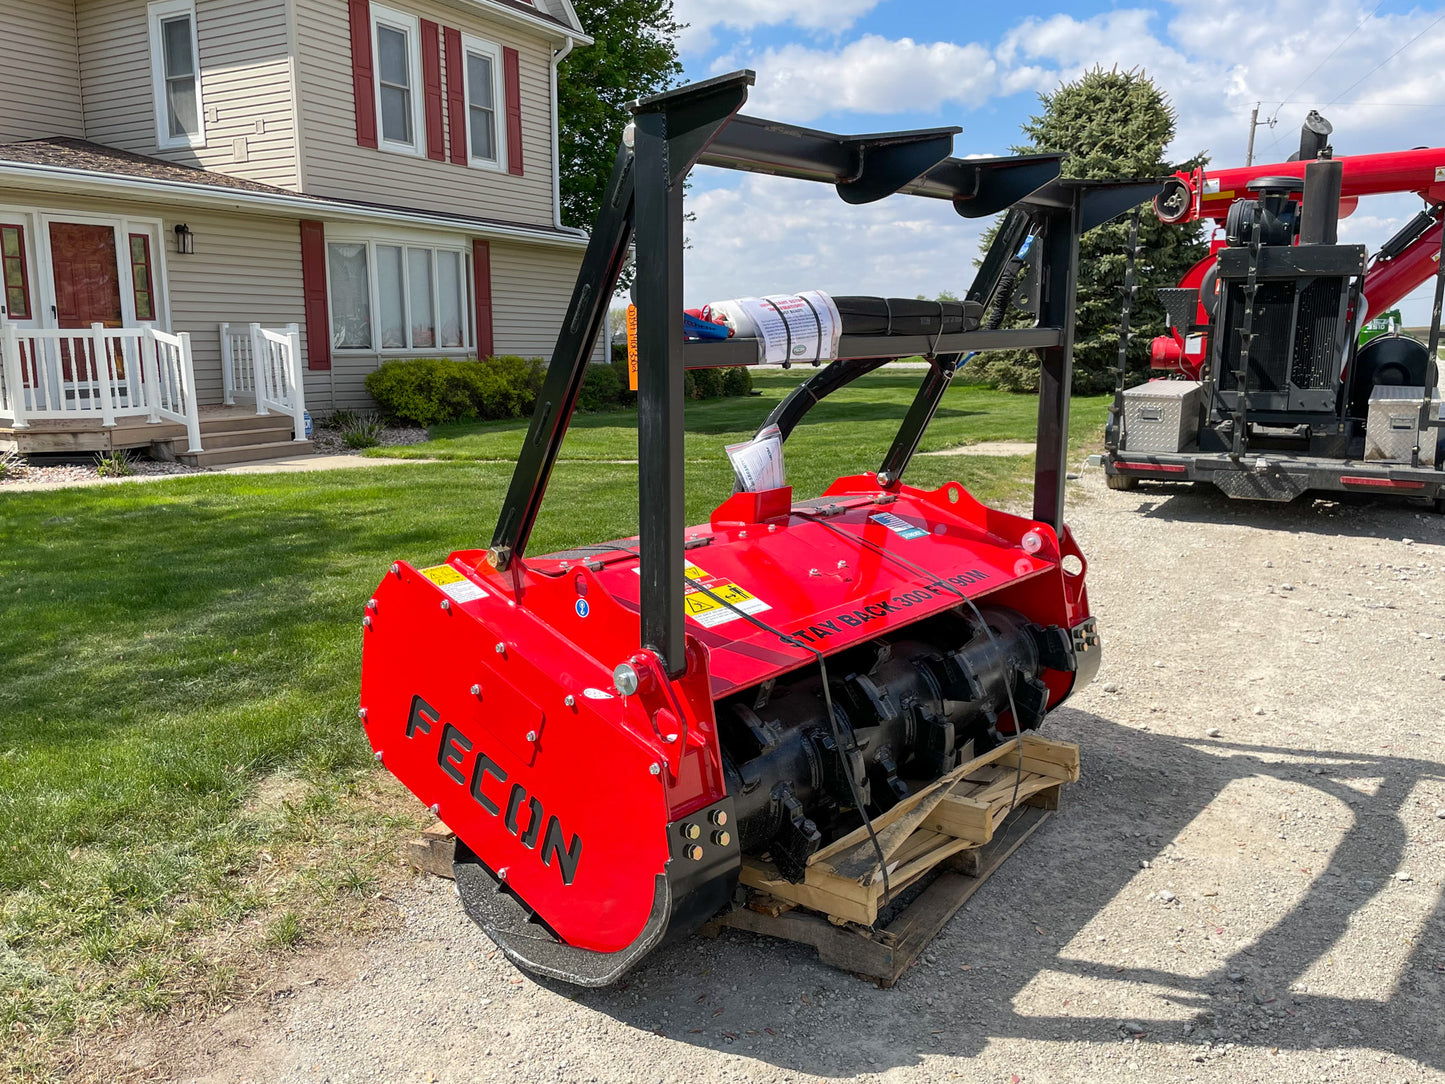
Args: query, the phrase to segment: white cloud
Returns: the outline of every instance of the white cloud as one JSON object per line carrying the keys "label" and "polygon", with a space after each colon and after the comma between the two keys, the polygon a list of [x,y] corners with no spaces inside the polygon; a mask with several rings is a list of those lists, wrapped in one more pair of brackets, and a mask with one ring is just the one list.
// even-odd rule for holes
{"label": "white cloud", "polygon": [[[749,112],[802,124],[831,111],[877,114],[897,113],[901,108],[928,111],[951,105],[963,109],[997,93],[996,64],[988,48],[980,43],[920,43],[908,38],[888,39],[870,33],[835,51],[792,45],[768,50],[754,59],[759,80],[748,104]],[[714,63],[714,71],[728,71],[732,57]]]}
{"label": "white cloud", "polygon": [[679,47],[683,53],[703,52],[714,44],[716,28],[723,27],[736,31],[746,31],[756,27],[789,24],[805,30],[838,33],[846,31],[856,19],[872,10],[880,0],[778,0],[732,0],[724,4],[713,0],[674,0],[674,17],[686,27],[679,37]]}

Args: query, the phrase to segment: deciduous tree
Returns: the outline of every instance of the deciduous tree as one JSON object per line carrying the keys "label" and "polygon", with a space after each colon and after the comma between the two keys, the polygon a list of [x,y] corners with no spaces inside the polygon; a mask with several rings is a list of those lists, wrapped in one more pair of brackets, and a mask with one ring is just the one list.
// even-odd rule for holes
{"label": "deciduous tree", "polygon": [[572,0],[584,30],[595,39],[591,46],[577,46],[559,68],[558,95],[562,219],[565,225],[589,229],[596,218],[624,127],[630,118],[626,102],[673,87],[681,74],[675,42],[680,26],[674,21],[672,0]]}

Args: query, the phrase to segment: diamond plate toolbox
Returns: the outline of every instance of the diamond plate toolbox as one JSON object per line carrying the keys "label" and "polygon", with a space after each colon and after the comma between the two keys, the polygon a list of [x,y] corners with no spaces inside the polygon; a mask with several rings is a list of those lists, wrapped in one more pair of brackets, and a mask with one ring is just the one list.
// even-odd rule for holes
{"label": "diamond plate toolbox", "polygon": [[1124,450],[1131,452],[1181,452],[1197,440],[1202,384],[1195,381],[1157,380],[1124,391]]}
{"label": "diamond plate toolbox", "polygon": [[[1417,436],[1424,391],[1423,387],[1379,385],[1372,390],[1368,406],[1365,459],[1371,460],[1409,463]],[[1420,436],[1421,464],[1434,466],[1437,432],[1436,428],[1428,428]]]}

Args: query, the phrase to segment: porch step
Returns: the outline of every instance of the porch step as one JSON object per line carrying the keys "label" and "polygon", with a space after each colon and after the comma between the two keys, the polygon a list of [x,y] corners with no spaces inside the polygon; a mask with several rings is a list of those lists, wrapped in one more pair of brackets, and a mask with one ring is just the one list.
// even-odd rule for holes
{"label": "porch step", "polygon": [[[257,426],[243,429],[201,429],[202,447],[207,451],[276,443],[291,443],[293,428],[288,420],[280,424],[271,419],[272,425],[264,427]],[[185,446],[183,437],[177,450],[182,450]]]}
{"label": "porch step", "polygon": [[203,438],[213,432],[231,432],[245,430],[261,430],[283,427],[289,431],[293,423],[289,415],[274,413],[263,415],[231,409],[214,413],[202,408],[198,419]]}
{"label": "porch step", "polygon": [[[244,462],[309,455],[315,450],[311,441],[298,442],[285,440],[215,448],[208,447],[200,453],[177,453],[177,459],[187,465],[206,468],[211,468]],[[203,437],[203,446],[207,438]]]}

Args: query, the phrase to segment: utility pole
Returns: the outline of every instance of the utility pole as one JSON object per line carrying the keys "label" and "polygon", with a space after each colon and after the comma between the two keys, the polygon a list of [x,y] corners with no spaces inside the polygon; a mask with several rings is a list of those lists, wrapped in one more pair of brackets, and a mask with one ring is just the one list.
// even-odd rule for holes
{"label": "utility pole", "polygon": [[1251,166],[1253,162],[1256,129],[1262,124],[1272,129],[1275,125],[1277,118],[1271,117],[1262,122],[1258,118],[1261,102],[1256,102],[1251,112],[1250,127],[1246,155],[1246,167]]}

